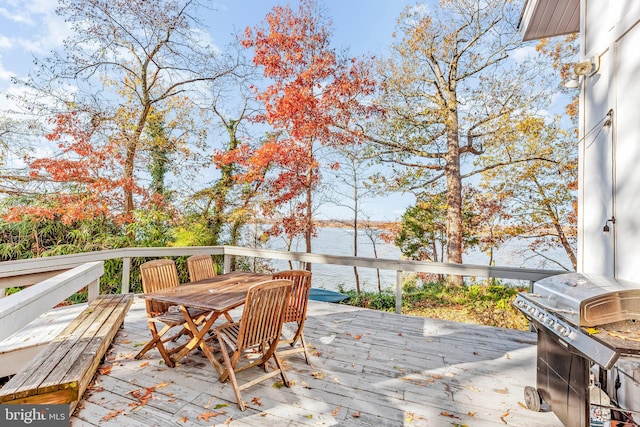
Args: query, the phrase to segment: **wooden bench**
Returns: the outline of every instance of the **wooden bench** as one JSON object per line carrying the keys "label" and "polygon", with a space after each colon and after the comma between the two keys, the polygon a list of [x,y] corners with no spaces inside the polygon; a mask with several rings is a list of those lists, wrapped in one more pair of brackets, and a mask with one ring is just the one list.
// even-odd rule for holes
{"label": "wooden bench", "polygon": [[70,404],[70,414],[72,413],[94,375],[103,357],[123,322],[126,314],[133,301],[133,294],[100,295],[41,352],[3,386],[0,390],[0,404]]}

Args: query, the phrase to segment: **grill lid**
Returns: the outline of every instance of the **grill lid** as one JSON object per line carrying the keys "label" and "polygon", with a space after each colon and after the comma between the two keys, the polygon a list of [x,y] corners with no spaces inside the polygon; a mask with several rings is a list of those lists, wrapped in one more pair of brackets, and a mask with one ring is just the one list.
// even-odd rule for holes
{"label": "grill lid", "polygon": [[549,311],[561,316],[570,322],[578,326],[594,326],[634,319],[640,319],[640,284],[604,276],[578,273],[570,273],[547,277],[535,283],[533,293],[527,294],[530,298],[536,301]]}

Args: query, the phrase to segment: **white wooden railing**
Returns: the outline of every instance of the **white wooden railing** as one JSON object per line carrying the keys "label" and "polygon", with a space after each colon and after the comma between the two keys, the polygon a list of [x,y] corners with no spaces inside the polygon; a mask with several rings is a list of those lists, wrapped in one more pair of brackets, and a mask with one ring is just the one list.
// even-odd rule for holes
{"label": "white wooden railing", "polygon": [[[352,266],[396,271],[396,312],[400,313],[402,305],[402,273],[415,272],[482,278],[492,278],[529,281],[531,284],[546,277],[565,272],[561,270],[549,270],[442,263],[343,256],[228,246],[208,246],[200,247],[127,248],[68,255],[0,262],[0,328],[0,341],[85,286],[89,286],[88,297],[90,301],[99,294],[99,279],[103,274],[105,260],[123,259],[122,284],[122,293],[129,293],[130,286],[131,258],[175,257],[201,254],[224,255],[224,272],[230,271],[231,257],[236,256],[283,260],[304,263]],[[30,286],[24,290],[3,298],[6,288]]]}

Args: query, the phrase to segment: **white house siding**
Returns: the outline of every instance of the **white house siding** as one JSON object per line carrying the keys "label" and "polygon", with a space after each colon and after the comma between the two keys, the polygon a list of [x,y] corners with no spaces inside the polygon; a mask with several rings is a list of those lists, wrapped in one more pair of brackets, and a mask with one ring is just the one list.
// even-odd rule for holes
{"label": "white house siding", "polygon": [[[583,0],[581,6],[583,17],[581,53],[583,60],[600,59],[599,70],[594,75],[586,77],[582,85],[581,114],[581,145],[580,184],[579,261],[578,270],[587,273],[603,274],[640,282],[640,0]],[[611,126],[603,126],[608,110],[613,110]],[[604,232],[603,228],[613,216],[616,224],[609,223],[610,232]]]}

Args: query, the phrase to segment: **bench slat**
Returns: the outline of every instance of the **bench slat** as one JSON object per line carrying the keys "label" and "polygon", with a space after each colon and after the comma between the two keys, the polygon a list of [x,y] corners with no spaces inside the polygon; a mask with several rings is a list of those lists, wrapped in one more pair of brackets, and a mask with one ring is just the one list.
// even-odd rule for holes
{"label": "bench slat", "polygon": [[12,378],[0,391],[0,402],[13,403],[68,403],[77,402],[88,385],[103,356],[121,325],[132,302],[132,294],[122,295],[103,295],[93,302],[47,346],[48,347]]}
{"label": "bench slat", "polygon": [[[77,363],[69,370],[67,374],[62,380],[62,382],[67,382],[74,378],[81,378],[79,389],[83,394],[91,381],[95,372],[100,364],[102,358],[107,351],[124,320],[126,314],[133,300],[132,298],[128,298],[126,305],[121,304],[117,304],[107,320],[101,327],[97,335],[100,339],[93,339],[85,349],[78,359]],[[118,328],[111,327],[115,324]]]}
{"label": "bench slat", "polygon": [[64,346],[51,358],[57,360],[55,365],[37,387],[38,389],[37,394],[43,394],[57,390],[61,388],[68,388],[79,389],[79,384],[80,376],[67,376],[70,370],[79,368],[83,369],[78,360],[85,352],[87,348],[93,340],[98,339],[102,341],[104,336],[98,335],[104,323],[109,328],[118,329],[105,323],[117,305],[113,298],[103,298],[100,303],[87,317],[83,319],[81,327],[76,328],[71,337],[65,341]]}

